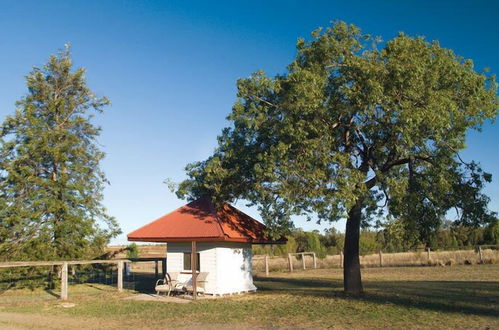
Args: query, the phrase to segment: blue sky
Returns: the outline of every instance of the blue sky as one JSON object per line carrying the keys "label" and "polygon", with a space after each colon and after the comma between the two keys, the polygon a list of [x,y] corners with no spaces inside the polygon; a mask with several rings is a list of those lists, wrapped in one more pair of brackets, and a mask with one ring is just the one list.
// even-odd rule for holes
{"label": "blue sky", "polygon": [[[358,25],[365,32],[389,40],[400,31],[439,40],[442,46],[454,49],[456,53],[474,60],[477,70],[487,67],[499,74],[499,1],[491,1],[203,1],[0,1],[0,120],[14,111],[14,102],[26,93],[24,77],[33,65],[42,65],[48,57],[69,42],[72,46],[75,65],[87,68],[88,83],[93,91],[111,99],[113,105],[94,121],[104,129],[99,142],[107,155],[102,166],[112,184],[105,191],[105,204],[110,214],[116,216],[125,234],[183,204],[162,182],[168,177],[178,182],[184,178],[183,167],[189,162],[205,159],[214,149],[217,135],[228,123],[225,119],[235,100],[235,81],[259,69],[271,74],[282,73],[294,56],[296,38],[309,36],[311,31],[332,21],[341,20]],[[496,180],[486,188],[493,210],[499,211],[499,125],[488,123],[480,134],[471,131],[463,158],[477,160]],[[317,225],[297,218],[296,225],[308,229],[326,229],[331,224]],[[115,239],[112,243],[126,243],[123,235]],[[239,205],[251,215],[258,216],[256,212]],[[344,222],[334,224],[343,230]]]}

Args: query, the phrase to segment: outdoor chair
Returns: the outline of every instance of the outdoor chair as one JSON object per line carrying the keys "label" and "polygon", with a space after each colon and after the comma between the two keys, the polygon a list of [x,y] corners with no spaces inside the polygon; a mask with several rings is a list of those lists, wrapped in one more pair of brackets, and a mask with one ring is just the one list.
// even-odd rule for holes
{"label": "outdoor chair", "polygon": [[[205,291],[205,286],[209,272],[200,272],[197,276],[196,281],[196,285],[197,293],[200,293],[204,295]],[[193,288],[192,284],[190,285],[186,285],[185,288],[188,294],[189,293],[193,293]]]}
{"label": "outdoor chair", "polygon": [[160,279],[156,282],[155,289],[157,294],[160,295],[161,293],[165,293],[168,297],[172,291],[178,291],[179,288],[181,292],[182,291],[182,287],[186,284],[178,282],[179,272],[174,272],[170,273],[166,273],[164,279]]}

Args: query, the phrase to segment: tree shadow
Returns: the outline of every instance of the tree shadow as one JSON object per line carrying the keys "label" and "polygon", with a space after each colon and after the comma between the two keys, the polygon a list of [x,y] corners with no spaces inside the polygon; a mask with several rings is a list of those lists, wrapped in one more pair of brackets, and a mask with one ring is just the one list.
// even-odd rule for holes
{"label": "tree shadow", "polygon": [[148,273],[136,272],[135,271],[133,280],[134,284],[134,291],[141,293],[154,293],[155,291],[155,284],[158,279],[154,274]]}
{"label": "tree shadow", "polygon": [[205,223],[211,223],[216,222],[219,224],[222,231],[221,235],[232,238],[242,238],[246,239],[250,242],[264,242],[285,243],[286,239],[284,236],[275,241],[267,235],[265,226],[248,215],[232,206],[228,204],[224,204],[217,209],[209,197],[202,197],[180,208],[178,212],[184,214],[189,214],[193,218],[201,221]]}
{"label": "tree shadow", "polygon": [[60,294],[59,294],[55,292],[51,289],[44,289],[45,292],[50,295],[58,299],[61,297]]}
{"label": "tree shadow", "polygon": [[392,304],[405,307],[423,309],[446,313],[457,313],[473,315],[499,317],[499,283],[495,282],[466,281],[364,281],[365,293],[357,297],[350,297],[343,292],[342,283],[336,280],[318,279],[305,279],[272,277],[270,278],[257,278],[256,284],[260,292],[273,293],[280,293],[348,299],[360,300],[372,303],[383,304]]}

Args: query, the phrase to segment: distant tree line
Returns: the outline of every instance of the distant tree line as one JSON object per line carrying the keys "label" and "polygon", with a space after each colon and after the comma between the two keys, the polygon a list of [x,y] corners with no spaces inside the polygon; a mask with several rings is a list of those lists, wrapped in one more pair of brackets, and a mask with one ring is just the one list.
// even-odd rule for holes
{"label": "distant tree line", "polygon": [[[413,232],[407,228],[402,221],[397,220],[384,224],[379,230],[363,229],[360,234],[360,254],[365,255],[381,250],[385,252],[402,252],[430,247],[432,249],[452,249],[460,247],[473,247],[479,245],[499,245],[499,221],[495,220],[484,226],[477,227],[458,225],[450,221],[445,221],[442,227],[425,239],[418,237],[418,232]],[[291,231],[287,236],[288,242],[284,245],[275,245],[271,246],[259,245],[253,245],[253,254],[266,254],[276,256],[289,253],[314,252],[320,257],[338,254],[344,249],[345,234],[340,232],[333,227],[324,233],[317,231],[306,231],[298,228]]]}

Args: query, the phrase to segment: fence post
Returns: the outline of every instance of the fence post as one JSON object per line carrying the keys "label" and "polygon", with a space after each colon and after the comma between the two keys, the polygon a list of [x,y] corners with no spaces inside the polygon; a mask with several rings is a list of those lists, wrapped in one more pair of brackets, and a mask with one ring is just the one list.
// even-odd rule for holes
{"label": "fence post", "polygon": [[343,268],[343,251],[340,251],[340,268]]}
{"label": "fence post", "polygon": [[478,246],[479,260],[480,263],[483,263],[483,258],[481,246]]}
{"label": "fence post", "polygon": [[293,265],[291,257],[291,255],[292,254],[288,253],[288,260],[290,272],[293,272]]}
{"label": "fence post", "polygon": [[317,264],[316,255],[314,251],[313,255],[313,259],[314,269],[318,268],[317,267]]}
{"label": "fence post", "polygon": [[155,279],[159,278],[158,277],[159,272],[158,268],[158,264],[159,264],[158,260],[153,261],[155,262]]}
{"label": "fence post", "polygon": [[302,256],[302,260],[303,270],[307,269],[306,268],[305,258],[305,254],[303,253],[300,255]]}
{"label": "fence post", "polygon": [[118,291],[122,291],[123,289],[123,261],[118,261],[117,277],[117,287]]}
{"label": "fence post", "polygon": [[67,262],[64,262],[62,266],[61,275],[61,293],[60,298],[63,300],[67,300],[68,298],[68,266]]}
{"label": "fence post", "polygon": [[266,276],[269,276],[269,266],[268,259],[268,255],[265,255],[265,270]]}
{"label": "fence post", "polygon": [[383,267],[383,256],[381,248],[379,251],[379,263],[380,267]]}
{"label": "fence post", "polygon": [[427,254],[428,262],[432,261],[431,260],[430,252],[431,250],[429,246],[427,249]]}

